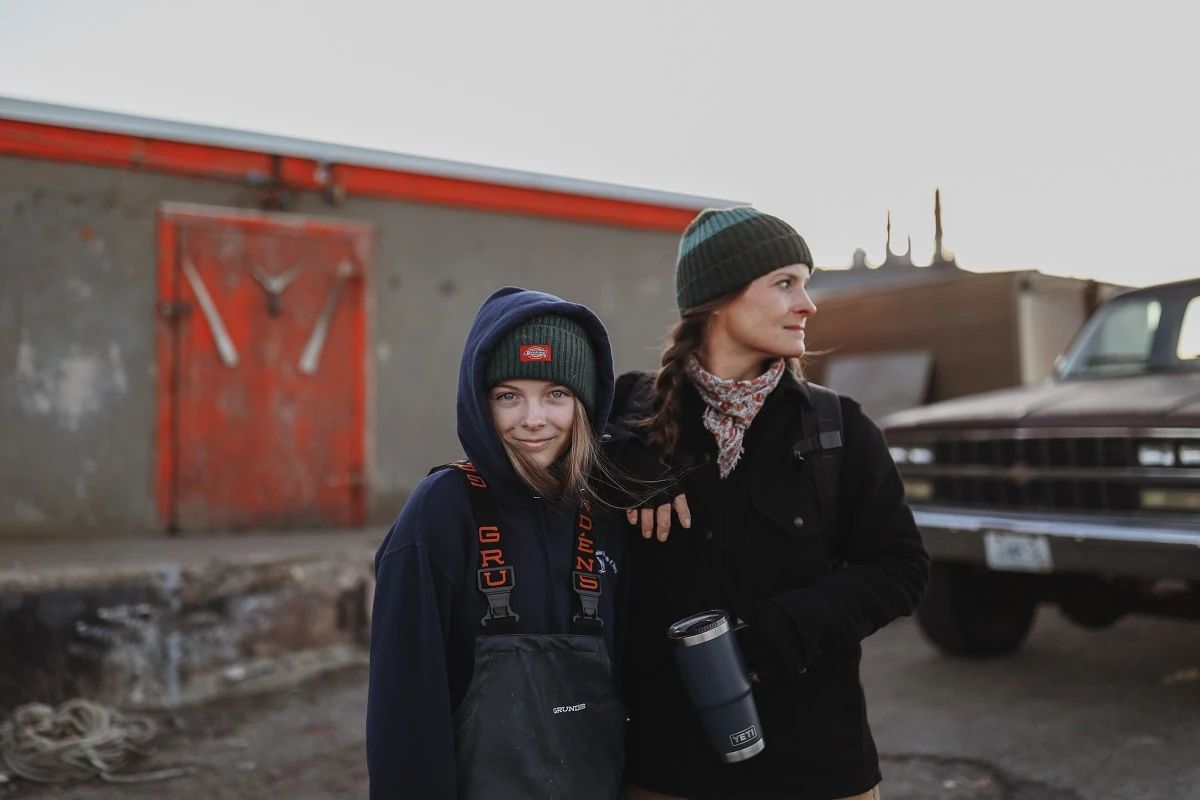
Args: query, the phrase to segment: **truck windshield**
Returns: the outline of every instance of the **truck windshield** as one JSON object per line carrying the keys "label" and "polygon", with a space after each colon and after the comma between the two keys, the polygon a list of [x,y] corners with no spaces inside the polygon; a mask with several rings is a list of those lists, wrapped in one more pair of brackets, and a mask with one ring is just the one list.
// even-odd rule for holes
{"label": "truck windshield", "polygon": [[1116,299],[1103,306],[1089,322],[1066,358],[1060,376],[1066,379],[1126,376],[1145,373],[1200,369],[1200,284],[1193,283],[1182,287],[1164,288],[1160,293],[1138,293],[1132,296]]}

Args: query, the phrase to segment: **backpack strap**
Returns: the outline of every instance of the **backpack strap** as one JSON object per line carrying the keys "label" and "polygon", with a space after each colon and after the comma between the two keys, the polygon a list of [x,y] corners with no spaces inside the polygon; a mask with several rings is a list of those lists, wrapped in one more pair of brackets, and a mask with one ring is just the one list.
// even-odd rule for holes
{"label": "backpack strap", "polygon": [[837,393],[826,387],[811,383],[806,383],[814,408],[802,415],[802,427],[805,437],[793,446],[793,455],[799,462],[808,457],[815,457],[813,473],[818,487],[820,509],[830,535],[834,537],[838,520],[838,499],[843,449],[841,402]]}

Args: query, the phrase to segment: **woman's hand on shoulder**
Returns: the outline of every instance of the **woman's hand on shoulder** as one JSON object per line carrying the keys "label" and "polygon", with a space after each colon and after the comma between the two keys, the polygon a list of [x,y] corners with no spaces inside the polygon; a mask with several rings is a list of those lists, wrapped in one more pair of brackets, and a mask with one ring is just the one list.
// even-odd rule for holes
{"label": "woman's hand on shoulder", "polygon": [[672,509],[684,528],[691,528],[691,514],[686,497],[678,480],[678,471],[673,472],[645,442],[641,440],[633,430],[618,423],[609,422],[604,440],[606,455],[613,460],[619,471],[614,477],[618,479],[620,495],[614,505],[631,504],[625,511],[629,525],[640,527],[643,537],[648,539],[654,536],[660,541],[666,541],[670,533]]}
{"label": "woman's hand on shoulder", "polygon": [[683,528],[688,529],[691,525],[691,514],[685,494],[679,493],[672,501],[655,506],[648,506],[626,509],[626,517],[629,524],[639,528],[644,539],[650,539],[652,535],[660,542],[665,542],[669,535],[672,524],[671,514],[673,509]]}

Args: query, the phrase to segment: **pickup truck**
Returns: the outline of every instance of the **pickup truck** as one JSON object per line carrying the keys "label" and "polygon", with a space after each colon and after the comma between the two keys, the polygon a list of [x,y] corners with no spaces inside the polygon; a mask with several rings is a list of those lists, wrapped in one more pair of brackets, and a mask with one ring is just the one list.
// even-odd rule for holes
{"label": "pickup truck", "polygon": [[1013,652],[1025,641],[1039,604],[1056,604],[1072,621],[1088,627],[1107,627],[1127,613],[1152,613],[1200,619],[1200,282],[1200,278],[1122,293],[1100,307],[1055,364],[1054,376],[1043,384],[964,397],[892,414],[882,424],[911,506],[934,562],[932,579],[917,616],[923,633],[942,651],[956,655],[984,657]]}

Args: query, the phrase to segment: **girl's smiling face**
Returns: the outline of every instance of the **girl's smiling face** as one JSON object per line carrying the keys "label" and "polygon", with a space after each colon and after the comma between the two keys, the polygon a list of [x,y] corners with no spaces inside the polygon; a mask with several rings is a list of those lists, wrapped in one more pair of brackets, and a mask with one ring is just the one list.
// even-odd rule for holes
{"label": "girl's smiling face", "polygon": [[488,391],[489,403],[494,427],[503,442],[542,468],[548,468],[560,457],[568,445],[575,414],[575,397],[567,387],[549,381],[530,379],[509,379],[495,385]]}

